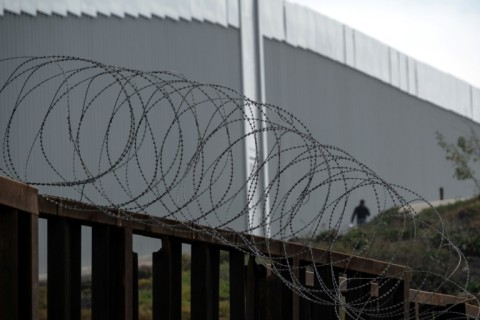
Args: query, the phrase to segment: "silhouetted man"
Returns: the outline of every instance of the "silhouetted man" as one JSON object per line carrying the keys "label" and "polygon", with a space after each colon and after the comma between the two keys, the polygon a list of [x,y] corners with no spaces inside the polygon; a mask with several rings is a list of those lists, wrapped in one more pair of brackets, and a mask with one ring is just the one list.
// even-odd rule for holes
{"label": "silhouetted man", "polygon": [[369,209],[365,206],[365,202],[364,200],[360,200],[360,204],[355,208],[351,219],[351,224],[353,224],[356,216],[357,220],[357,225],[361,225],[365,223],[367,219],[367,218],[370,214]]}

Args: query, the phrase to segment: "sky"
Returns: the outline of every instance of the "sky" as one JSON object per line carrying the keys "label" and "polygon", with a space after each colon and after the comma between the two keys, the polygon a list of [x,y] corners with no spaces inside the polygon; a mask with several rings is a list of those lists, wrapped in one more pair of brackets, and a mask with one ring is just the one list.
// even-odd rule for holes
{"label": "sky", "polygon": [[480,88],[480,0],[288,0],[296,3],[301,4],[352,27],[416,59],[452,75]]}

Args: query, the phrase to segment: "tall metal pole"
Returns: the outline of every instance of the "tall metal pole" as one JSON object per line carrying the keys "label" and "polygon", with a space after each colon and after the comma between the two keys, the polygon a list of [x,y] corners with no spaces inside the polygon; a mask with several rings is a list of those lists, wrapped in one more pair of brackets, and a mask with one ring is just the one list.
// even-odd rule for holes
{"label": "tall metal pole", "polygon": [[[246,135],[256,129],[258,133],[248,135],[245,140],[246,168],[246,176],[248,180],[246,198],[249,203],[248,225],[253,234],[270,237],[270,222],[268,193],[266,189],[269,180],[268,173],[268,164],[265,162],[268,150],[267,133],[259,130],[265,128],[266,110],[246,104],[245,111],[247,118],[255,119],[255,123],[246,119],[244,126]],[[265,103],[265,86],[263,40],[261,25],[261,14],[259,0],[241,0],[240,5],[240,17],[242,60],[243,94],[254,101]],[[260,171],[262,163],[264,164]]]}

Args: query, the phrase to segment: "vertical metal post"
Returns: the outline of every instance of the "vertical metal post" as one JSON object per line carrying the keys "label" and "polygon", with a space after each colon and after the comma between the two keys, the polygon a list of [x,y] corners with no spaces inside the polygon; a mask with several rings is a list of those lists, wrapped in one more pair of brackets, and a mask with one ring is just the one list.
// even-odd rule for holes
{"label": "vertical metal post", "polygon": [[[246,195],[245,196],[250,205],[248,221],[248,225],[254,235],[270,236],[269,216],[268,212],[269,208],[269,202],[268,195],[265,191],[269,180],[268,175],[268,165],[265,163],[261,171],[259,165],[265,161],[268,149],[267,144],[267,133],[261,130],[265,125],[266,116],[265,114],[266,110],[261,110],[255,105],[245,105],[245,112],[246,116],[257,120],[255,121],[249,121],[245,120],[244,128],[247,135],[245,142],[246,164],[246,176],[248,180]],[[243,94],[254,101],[265,102],[264,67],[263,39],[260,21],[261,16],[259,2],[258,0],[245,0],[240,2],[240,16],[242,60]],[[259,170],[255,176],[252,180],[252,173]],[[248,135],[253,131],[257,133]],[[261,227],[259,226],[263,223],[266,223]]]}

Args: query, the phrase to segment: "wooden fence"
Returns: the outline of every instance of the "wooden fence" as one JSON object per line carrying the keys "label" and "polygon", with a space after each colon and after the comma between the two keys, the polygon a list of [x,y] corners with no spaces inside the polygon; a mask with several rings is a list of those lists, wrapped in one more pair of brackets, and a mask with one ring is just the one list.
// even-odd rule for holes
{"label": "wooden fence", "polygon": [[[341,284],[345,305],[369,306],[363,315],[360,310],[350,313],[348,308],[332,304],[317,304],[300,297],[285,285],[281,279],[243,252],[203,232],[206,227],[186,228],[173,221],[163,220],[162,224],[150,225],[143,222],[150,218],[145,215],[132,213],[132,219],[127,220],[108,215],[86,204],[58,199],[54,202],[38,196],[36,189],[12,180],[0,177],[0,319],[38,319],[39,282],[38,277],[38,219],[46,219],[48,224],[47,247],[48,276],[47,281],[47,305],[48,319],[80,319],[81,309],[80,289],[81,283],[81,226],[92,227],[92,319],[138,319],[138,257],[132,250],[132,238],[133,234],[162,239],[162,248],[153,254],[153,319],[181,319],[181,280],[182,244],[191,244],[191,319],[219,319],[219,250],[228,251],[229,257],[230,319],[335,319],[339,313],[347,319],[356,319],[359,313],[362,319],[419,319],[425,317],[439,319],[464,319],[477,316],[478,308],[465,303],[461,298],[410,289],[411,272],[407,267],[319,249],[308,249],[298,244],[265,239],[249,235],[240,235],[230,231],[214,230],[231,243],[243,248],[247,237],[261,251],[277,257],[295,257],[288,261],[295,273],[284,272],[281,277],[326,293],[315,295],[325,301],[333,301],[327,292],[334,287],[333,278]],[[310,263],[315,262],[322,284],[313,273],[301,267]],[[375,314],[376,306],[367,305],[374,300],[379,311]]]}

